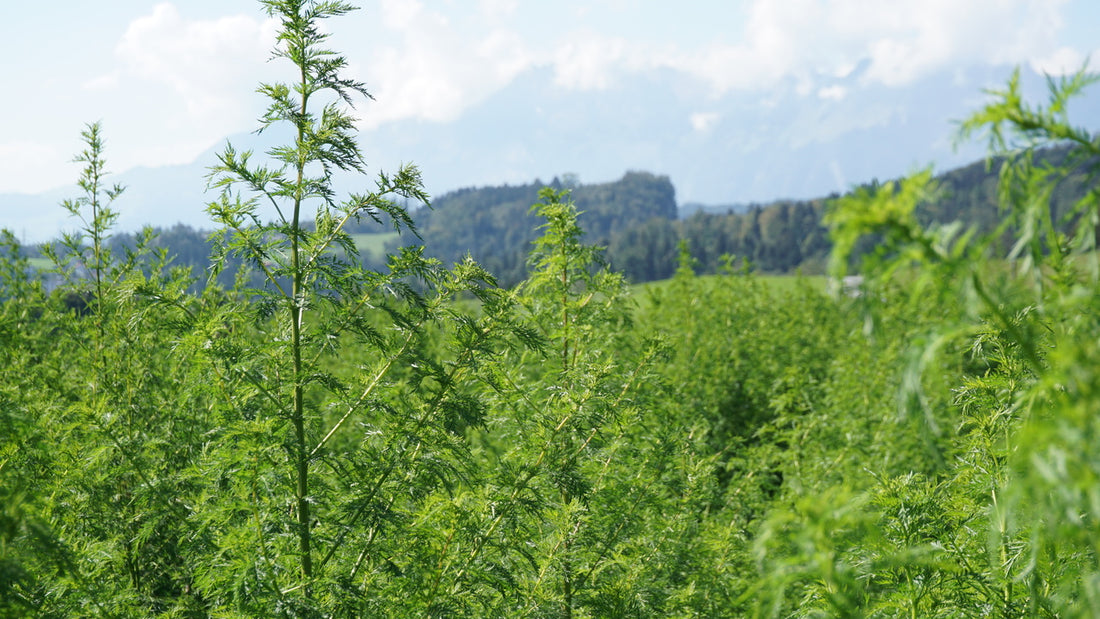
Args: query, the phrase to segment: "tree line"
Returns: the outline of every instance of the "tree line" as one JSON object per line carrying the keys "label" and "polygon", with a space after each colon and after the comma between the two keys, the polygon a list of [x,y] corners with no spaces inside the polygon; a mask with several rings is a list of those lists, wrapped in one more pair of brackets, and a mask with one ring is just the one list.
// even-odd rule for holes
{"label": "tree line", "polygon": [[[697,210],[685,218],[677,218],[675,190],[667,177],[634,171],[615,182],[585,185],[555,178],[546,186],[571,189],[581,214],[579,218],[588,241],[605,248],[604,257],[612,267],[637,284],[670,278],[677,268],[679,244],[684,241],[691,250],[700,273],[713,274],[721,270],[725,255],[764,273],[824,274],[832,243],[824,220],[827,204],[839,195],[811,200],[782,200],[719,213]],[[538,219],[530,209],[543,185],[538,181],[523,185],[463,189],[441,195],[429,207],[409,208],[417,225],[417,234],[407,230],[388,247],[396,252],[402,245],[423,243],[431,254],[447,262],[459,262],[468,253],[510,286],[523,280],[527,273],[527,254],[538,233]],[[959,221],[987,234],[1002,223],[999,170],[1005,159],[996,157],[937,175],[938,193],[917,208],[917,217],[926,225]],[[208,268],[212,249],[209,232],[181,224],[153,230],[153,246],[166,249],[174,264],[200,273]],[[1073,204],[1088,191],[1085,163],[1077,167],[1052,189],[1050,207],[1053,219],[1070,230],[1079,223],[1070,216]],[[1042,150],[1039,160],[1043,165],[1060,166],[1070,156],[1070,145],[1056,144]],[[351,222],[348,233],[379,233],[396,228],[382,213],[382,224]],[[107,242],[119,253],[137,245],[139,233],[117,232]],[[222,271],[220,284],[229,286],[236,264]],[[29,257],[41,255],[36,246],[23,249]],[[362,256],[369,266],[381,267],[377,258]],[[1001,231],[1005,243],[1013,237],[1013,230]],[[875,244],[872,238],[860,245],[864,252]],[[859,187],[878,188],[883,184],[876,180]]]}

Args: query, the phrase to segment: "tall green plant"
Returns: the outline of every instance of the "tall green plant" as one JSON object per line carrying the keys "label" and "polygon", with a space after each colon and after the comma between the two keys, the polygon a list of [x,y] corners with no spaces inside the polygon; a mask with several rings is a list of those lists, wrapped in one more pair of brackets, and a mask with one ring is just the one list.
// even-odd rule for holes
{"label": "tall green plant", "polygon": [[[935,193],[927,172],[837,201],[829,216],[837,243],[836,265],[845,265],[858,237],[879,233],[887,242],[861,264],[874,292],[866,306],[880,316],[881,298],[941,312],[940,320],[915,332],[900,369],[899,404],[931,449],[933,478],[916,471],[874,475],[870,487],[856,495],[858,508],[844,512],[807,504],[799,514],[775,511],[760,545],[763,566],[772,573],[803,574],[799,612],[871,617],[881,613],[919,616],[938,611],[954,616],[1094,616],[1098,613],[1096,500],[1100,467],[1088,443],[1096,431],[1095,416],[1082,413],[1095,408],[1094,343],[1098,335],[1095,256],[1100,190],[1100,138],[1069,124],[1067,102],[1097,78],[1081,72],[1063,79],[1049,79],[1050,103],[1035,108],[1022,100],[1017,73],[991,103],[963,123],[963,136],[988,131],[994,154],[1005,157],[1000,186],[1003,226],[984,238],[953,225],[926,230],[912,217],[915,206]],[[1073,175],[1083,179],[1088,192],[1061,223],[1054,217],[1051,199],[1058,184]],[[1073,144],[1066,161],[1056,166],[1042,157],[1043,146]],[[807,539],[804,533],[824,524],[847,533],[842,537]],[[953,402],[932,403],[929,386],[953,387]],[[1006,257],[996,253],[1005,234],[1015,238]],[[769,615],[791,607],[776,602]]]}
{"label": "tall green plant", "polygon": [[[301,588],[308,599],[314,575],[310,482],[310,446],[307,442],[306,388],[317,378],[308,376],[307,363],[316,346],[308,346],[306,313],[325,298],[324,288],[331,288],[330,300],[347,303],[351,292],[361,304],[362,294],[348,274],[355,265],[343,264],[330,252],[335,245],[354,257],[356,249],[341,228],[349,221],[383,210],[406,221],[407,215],[382,196],[392,193],[427,201],[415,168],[404,168],[392,182],[383,176],[376,193],[353,196],[338,206],[331,188],[332,173],[337,170],[364,172],[364,163],[352,133],[354,120],[338,103],[351,103],[353,95],[370,98],[363,84],[341,76],[347,60],[322,46],[328,35],[320,29],[320,20],[348,13],[354,7],[342,2],[263,1],[266,12],[282,21],[274,56],[288,60],[297,68],[298,80],[292,84],[261,84],[259,91],[272,101],[262,121],[261,131],[277,124],[287,124],[295,134],[292,144],[269,151],[278,168],[250,166],[250,152],[238,153],[229,145],[220,157],[221,164],[212,170],[213,186],[228,189],[238,184],[275,208],[278,217],[273,225],[262,224],[256,198],[235,201],[227,191],[209,208],[216,222],[223,226],[224,247],[238,252],[264,272],[269,288],[263,292],[266,305],[283,314],[287,337],[281,351],[290,361],[284,384],[290,388],[286,398],[269,390],[259,377],[251,377],[291,425],[289,463],[294,470],[296,530]],[[311,201],[319,202],[314,229],[305,227],[304,210]],[[322,100],[319,116],[311,105]],[[333,95],[336,101],[321,99],[326,93]]]}
{"label": "tall green plant", "polygon": [[[962,125],[966,134],[987,131],[993,148],[1008,155],[1001,172],[1001,193],[1009,221],[1019,233],[1008,258],[1015,262],[1020,279],[1026,282],[1022,308],[1011,315],[1002,308],[1013,308],[990,289],[984,295],[1003,344],[1021,367],[1010,411],[1014,421],[1006,436],[1011,454],[1003,494],[995,510],[1001,548],[1014,538],[1023,538],[1029,546],[1014,553],[1012,577],[1029,587],[1017,593],[1030,607],[1067,616],[1094,616],[1100,612],[1100,527],[1100,465],[1092,439],[1100,429],[1091,411],[1098,405],[1094,341],[1100,334],[1098,287],[1100,279],[1095,247],[1100,231],[1100,135],[1070,124],[1068,102],[1100,78],[1083,70],[1066,77],[1047,79],[1051,97],[1045,106],[1031,106],[1020,97],[1018,73],[1003,91],[993,92],[994,100]],[[1082,176],[1087,191],[1059,223],[1053,218],[1050,198],[1056,186],[1073,174]],[[1042,160],[1042,147],[1068,143],[1073,147],[1066,161],[1057,167]]]}
{"label": "tall green plant", "polygon": [[[293,141],[267,151],[273,165],[254,165],[252,154],[227,146],[212,174],[212,185],[224,191],[208,210],[222,227],[218,235],[221,251],[241,256],[262,276],[263,284],[229,309],[214,307],[205,322],[209,337],[193,342],[206,350],[229,410],[222,445],[203,466],[232,485],[233,500],[212,506],[204,524],[218,538],[230,560],[228,570],[212,561],[204,570],[204,587],[230,604],[260,614],[278,609],[289,613],[332,612],[375,616],[400,599],[413,608],[428,597],[423,583],[432,579],[429,539],[414,543],[421,511],[436,502],[437,492],[453,492],[471,472],[462,429],[481,423],[482,407],[459,390],[509,319],[490,275],[469,260],[448,271],[413,247],[390,257],[387,272],[364,269],[345,226],[365,218],[411,227],[412,219],[398,201],[428,202],[417,168],[407,165],[392,176],[380,173],[373,189],[338,201],[331,186],[334,173],[365,171],[348,108],[356,97],[370,98],[362,83],[342,77],[347,60],[326,47],[321,21],[353,10],[346,2],[263,1],[266,12],[282,21],[275,56],[294,65],[294,84],[264,84],[259,89],[271,102],[260,128],[289,127]],[[479,296],[486,311],[471,317],[451,301],[464,293]],[[236,335],[223,333],[224,318],[236,323]],[[254,311],[251,325],[231,317]],[[352,372],[344,369],[351,358],[359,364]],[[229,470],[245,472],[244,477],[226,476]]]}
{"label": "tall green plant", "polygon": [[[44,615],[117,615],[137,612],[186,612],[197,604],[187,593],[191,574],[179,559],[186,512],[177,499],[188,492],[177,473],[187,466],[201,416],[181,413],[191,400],[173,391],[180,367],[169,346],[169,334],[159,327],[176,311],[154,311],[155,298],[182,291],[188,282],[165,267],[165,257],[149,251],[150,233],[142,234],[137,248],[115,256],[106,244],[117,216],[112,202],[122,191],[121,186],[107,187],[100,125],[92,124],[81,134],[87,147],[76,161],[86,164],[77,183],[85,195],[62,204],[83,225],[78,232],[65,235],[60,245],[45,250],[55,263],[50,277],[55,289],[46,297],[42,283],[30,280],[20,266],[22,281],[5,282],[5,291],[14,294],[2,313],[3,360],[12,378],[2,398],[13,423],[10,443],[5,443],[2,465],[8,514],[22,517],[8,541],[35,559],[25,564],[32,585],[14,593],[31,608]],[[148,318],[154,314],[159,320],[155,328]]]}
{"label": "tall green plant", "polygon": [[666,531],[655,526],[653,519],[660,510],[670,459],[683,454],[671,451],[668,435],[677,433],[668,426],[656,426],[644,407],[657,397],[652,367],[662,345],[635,337],[630,328],[630,303],[622,277],[603,266],[597,248],[583,244],[575,206],[566,192],[545,188],[533,210],[546,222],[530,256],[531,276],[516,290],[516,299],[543,345],[538,350],[513,349],[498,361],[489,379],[498,389],[485,439],[486,466],[494,471],[489,487],[494,513],[462,569],[486,574],[492,565],[507,569],[512,586],[503,591],[495,613],[516,616],[645,616],[653,613],[652,597],[657,590],[667,597],[666,581],[653,577],[659,567],[645,564],[644,558],[667,550]]}

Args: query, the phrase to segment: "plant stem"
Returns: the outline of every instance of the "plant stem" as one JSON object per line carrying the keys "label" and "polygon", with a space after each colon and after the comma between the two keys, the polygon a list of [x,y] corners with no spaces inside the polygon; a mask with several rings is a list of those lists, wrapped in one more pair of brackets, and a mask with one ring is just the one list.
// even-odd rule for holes
{"label": "plant stem", "polygon": [[313,577],[311,533],[310,527],[311,517],[308,497],[309,487],[309,454],[307,450],[305,430],[301,331],[303,314],[303,275],[300,262],[300,214],[303,197],[304,157],[301,152],[305,141],[305,122],[308,99],[306,68],[303,64],[300,68],[302,86],[301,107],[301,120],[298,125],[297,145],[299,150],[296,171],[297,175],[291,228],[292,290],[290,310],[292,337],[291,343],[293,359],[293,422],[295,433],[295,456],[297,468],[297,520],[303,591],[307,600],[311,595],[310,581]]}

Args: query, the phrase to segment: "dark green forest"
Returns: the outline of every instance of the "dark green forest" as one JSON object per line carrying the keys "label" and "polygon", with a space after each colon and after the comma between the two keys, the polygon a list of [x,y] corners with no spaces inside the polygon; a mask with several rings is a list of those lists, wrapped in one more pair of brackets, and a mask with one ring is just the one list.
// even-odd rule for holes
{"label": "dark green forest", "polygon": [[[991,161],[937,178],[928,170],[824,200],[677,220],[669,180],[637,172],[616,183],[584,187],[565,182],[500,189],[493,216],[477,219],[480,189],[450,194],[425,215],[406,206],[430,202],[414,165],[364,179],[362,192],[338,196],[331,187],[334,170],[364,173],[350,105],[370,110],[366,86],[344,76],[347,59],[328,49],[322,21],[353,10],[341,1],[265,0],[261,7],[282,23],[275,56],[292,82],[259,85],[269,105],[260,125],[292,128],[293,140],[262,154],[225,147],[206,181],[215,189],[209,237],[181,228],[128,235],[115,230],[114,200],[127,189],[111,184],[101,125],[92,122],[82,131],[80,194],[61,204],[81,229],[33,252],[5,231],[0,242],[0,597],[2,617],[1100,617],[1100,272],[1100,136],[1071,124],[1065,102],[1099,80],[1085,72],[1050,82],[1050,99],[1039,106],[1022,100],[1016,76],[961,125],[961,138],[989,140]],[[781,286],[755,273],[809,265],[835,279],[858,273],[860,287],[834,292],[801,277]],[[397,229],[404,235],[382,260],[364,257],[350,234]],[[659,259],[628,251],[650,236],[661,239]],[[466,255],[465,244],[499,242],[492,256]],[[986,205],[980,219],[961,205]]]}
{"label": "dark green forest", "polygon": [[[632,171],[614,183],[568,186],[581,213],[579,220],[587,241],[605,248],[604,255],[611,267],[636,283],[664,280],[672,276],[678,265],[678,246],[683,240],[690,248],[700,273],[715,274],[723,267],[723,256],[731,256],[763,273],[824,275],[832,245],[824,219],[827,204],[839,195],[812,200],[781,200],[766,204],[751,204],[722,214],[700,210],[679,219],[674,188],[667,177]],[[424,246],[445,261],[458,261],[468,252],[506,283],[511,285],[526,277],[526,255],[537,233],[537,221],[530,208],[543,184],[537,182],[523,186],[472,188],[443,195],[433,202],[433,210],[415,213]],[[940,225],[958,221],[990,234],[1001,221],[997,180],[1005,159],[995,158],[937,175],[938,193],[917,207],[917,216],[924,225]],[[1060,222],[1087,191],[1085,164],[1075,163],[1073,170],[1055,189],[1051,197],[1055,220]],[[1069,145],[1059,144],[1041,150],[1039,161],[1056,167],[1066,162]],[[555,178],[548,186],[559,190],[567,185]],[[867,185],[868,189],[882,186],[877,179]],[[863,252],[870,248],[872,239],[860,247]],[[1013,231],[1005,231],[1006,243]]]}

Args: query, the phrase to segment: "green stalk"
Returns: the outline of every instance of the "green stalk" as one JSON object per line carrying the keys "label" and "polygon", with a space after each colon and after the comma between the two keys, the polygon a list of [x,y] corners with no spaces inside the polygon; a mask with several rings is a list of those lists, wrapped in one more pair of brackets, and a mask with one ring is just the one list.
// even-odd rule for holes
{"label": "green stalk", "polygon": [[295,432],[297,487],[297,522],[303,591],[306,598],[312,597],[309,583],[313,577],[311,533],[310,526],[311,518],[308,498],[309,484],[309,455],[306,444],[304,412],[303,374],[301,344],[301,330],[304,307],[302,302],[303,282],[300,260],[300,213],[303,196],[304,158],[301,152],[305,138],[304,125],[308,100],[307,78],[305,65],[300,65],[302,90],[297,142],[298,149],[297,174],[291,230],[291,253],[293,278],[290,311],[292,336],[293,374],[294,379],[292,420]]}

